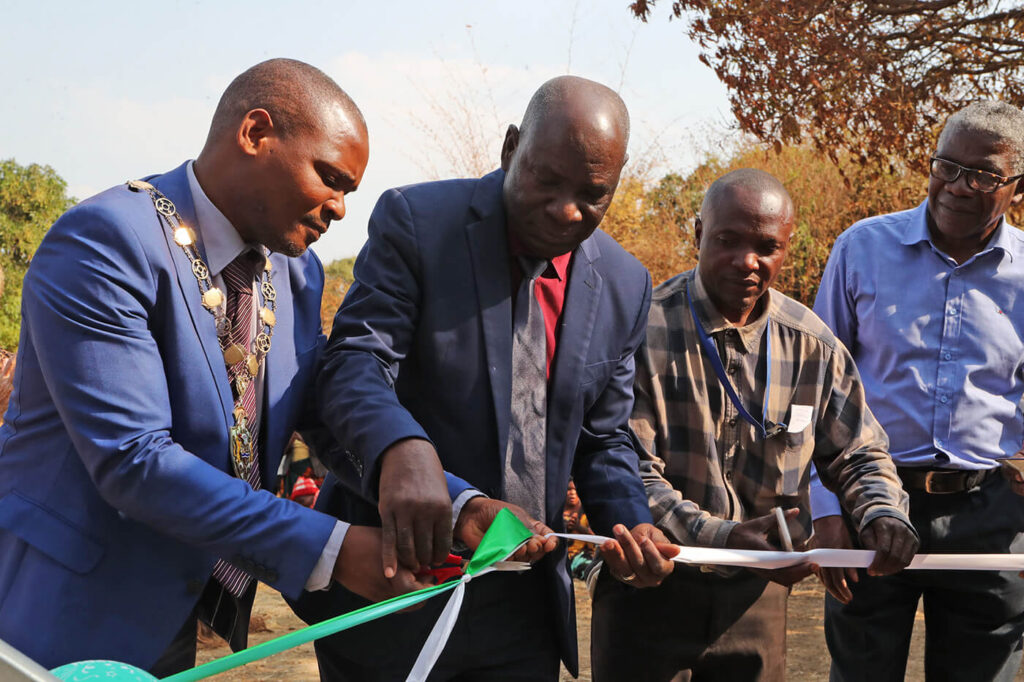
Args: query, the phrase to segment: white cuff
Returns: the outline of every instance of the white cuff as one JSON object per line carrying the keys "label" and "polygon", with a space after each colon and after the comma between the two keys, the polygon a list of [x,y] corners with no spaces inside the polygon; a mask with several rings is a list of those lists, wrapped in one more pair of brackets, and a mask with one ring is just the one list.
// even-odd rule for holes
{"label": "white cuff", "polygon": [[317,591],[324,590],[330,587],[334,568],[343,542],[350,524],[342,521],[337,521],[319,559],[305,585],[305,591]]}

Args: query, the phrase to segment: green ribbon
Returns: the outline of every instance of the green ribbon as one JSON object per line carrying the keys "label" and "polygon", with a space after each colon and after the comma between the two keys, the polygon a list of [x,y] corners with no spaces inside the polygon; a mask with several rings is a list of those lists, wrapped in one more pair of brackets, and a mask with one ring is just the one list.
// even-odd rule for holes
{"label": "green ribbon", "polygon": [[[361,624],[402,610],[455,588],[460,582],[455,580],[409,593],[344,614],[177,674],[163,679],[167,682],[190,682],[203,679],[275,654],[311,641],[343,631]],[[508,509],[502,509],[494,520],[465,569],[465,573],[472,576],[497,562],[505,559],[533,535]]]}

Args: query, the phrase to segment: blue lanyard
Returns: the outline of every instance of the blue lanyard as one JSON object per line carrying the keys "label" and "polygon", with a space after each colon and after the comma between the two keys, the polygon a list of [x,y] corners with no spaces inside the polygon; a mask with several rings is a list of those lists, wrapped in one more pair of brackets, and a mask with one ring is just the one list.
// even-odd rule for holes
{"label": "blue lanyard", "polygon": [[731,401],[743,418],[757,429],[762,439],[768,439],[784,431],[787,426],[783,423],[776,424],[767,419],[771,384],[772,353],[771,348],[771,328],[765,329],[766,339],[766,386],[761,421],[756,420],[743,405],[727,376],[716,346],[708,336],[699,319],[690,295],[689,288],[687,288],[687,298],[692,317],[701,343],[712,364],[715,372],[720,382],[725,389]]}

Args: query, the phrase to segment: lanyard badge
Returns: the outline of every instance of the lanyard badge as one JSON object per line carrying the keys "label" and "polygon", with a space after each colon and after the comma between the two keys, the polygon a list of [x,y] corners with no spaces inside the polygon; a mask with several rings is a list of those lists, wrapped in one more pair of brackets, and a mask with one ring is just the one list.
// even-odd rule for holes
{"label": "lanyard badge", "polygon": [[702,346],[709,359],[718,378],[736,409],[747,422],[753,425],[762,438],[766,440],[783,432],[788,427],[783,423],[774,423],[767,418],[771,385],[772,349],[770,328],[766,330],[766,386],[761,420],[756,420],[744,406],[728,378],[717,349],[705,331],[699,319],[687,287],[687,299],[693,320]]}

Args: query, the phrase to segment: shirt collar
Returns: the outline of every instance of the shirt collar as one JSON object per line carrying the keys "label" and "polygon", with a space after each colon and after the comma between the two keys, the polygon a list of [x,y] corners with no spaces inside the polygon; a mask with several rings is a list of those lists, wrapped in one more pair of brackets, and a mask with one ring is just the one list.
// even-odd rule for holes
{"label": "shirt collar", "polygon": [[250,245],[243,241],[237,231],[226,217],[210,200],[200,185],[194,172],[194,160],[187,164],[187,173],[190,190],[192,194],[198,224],[196,228],[204,247],[207,263],[212,277],[217,275],[243,252],[251,248],[262,255],[264,249]]}
{"label": "shirt collar", "polygon": [[[926,242],[934,249],[941,252],[932,240],[928,227],[927,220],[928,214],[927,209],[928,201],[926,200],[916,208],[912,210],[914,214],[905,233],[902,238],[901,243],[907,246]],[[1011,230],[1007,229],[1008,225],[1004,216],[1000,218],[999,224],[985,248],[976,255],[981,255],[993,249],[1001,249],[1012,261],[1014,256]]]}
{"label": "shirt collar", "polygon": [[764,295],[767,299],[759,315],[742,327],[737,327],[725,318],[721,314],[711,301],[703,284],[699,271],[695,268],[692,272],[694,285],[691,290],[692,300],[700,321],[709,336],[730,329],[735,329],[744,352],[750,352],[759,349],[761,338],[775,306],[773,290],[769,288]]}

